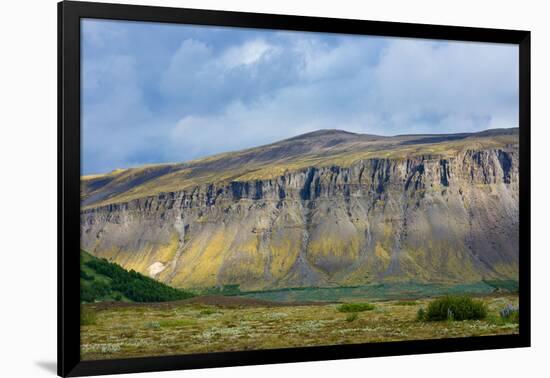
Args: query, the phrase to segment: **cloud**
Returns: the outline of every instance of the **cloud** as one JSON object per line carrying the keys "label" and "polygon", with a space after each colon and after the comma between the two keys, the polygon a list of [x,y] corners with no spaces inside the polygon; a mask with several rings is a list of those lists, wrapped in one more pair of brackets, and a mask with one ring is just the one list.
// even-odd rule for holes
{"label": "cloud", "polygon": [[271,50],[274,50],[273,46],[269,45],[263,39],[257,39],[255,40],[247,41],[241,45],[228,48],[223,54],[221,58],[221,65],[226,67],[228,69],[233,69],[240,66],[244,66],[256,63],[267,53]]}
{"label": "cloud", "polygon": [[[410,126],[419,128],[426,132],[452,132],[457,130],[472,131],[490,127],[492,120],[499,119],[502,124],[494,126],[501,127],[517,126],[518,71],[517,60],[517,50],[514,46],[458,42],[445,43],[425,41],[415,41],[402,39],[392,41],[384,51],[381,59],[373,73],[375,91],[368,101],[387,117],[387,127],[397,130]],[[430,121],[430,117],[439,116],[437,122]]]}
{"label": "cloud", "polygon": [[[179,27],[119,22],[104,29],[83,29],[86,40],[83,58],[83,171],[89,173],[155,162],[187,160],[216,153],[260,145],[316,129],[335,128],[358,132],[389,135],[394,134],[474,131],[487,128],[517,126],[518,54],[516,46],[406,39],[222,28]],[[107,38],[110,31],[115,39]]]}
{"label": "cloud", "polygon": [[227,106],[236,101],[250,103],[271,95],[279,89],[297,82],[301,56],[294,51],[256,39],[215,51],[211,45],[192,39],[183,41],[171,58],[167,69],[161,74],[160,91],[167,101],[177,108],[176,112],[186,115],[219,113]]}

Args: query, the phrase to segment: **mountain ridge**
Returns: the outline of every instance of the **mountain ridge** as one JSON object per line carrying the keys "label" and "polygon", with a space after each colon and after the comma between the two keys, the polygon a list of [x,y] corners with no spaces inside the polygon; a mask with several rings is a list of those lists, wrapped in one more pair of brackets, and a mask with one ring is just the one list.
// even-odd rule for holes
{"label": "mountain ridge", "polygon": [[238,150],[223,152],[181,162],[172,162],[144,164],[138,167],[118,168],[108,172],[82,175],[82,179],[91,179],[145,166],[149,167],[179,165],[191,163],[240,152],[252,150],[259,148],[266,147],[289,141],[293,141],[318,136],[335,136],[340,135],[351,136],[368,137],[376,139],[387,139],[403,137],[425,137],[434,136],[438,137],[445,136],[459,136],[463,137],[489,135],[499,134],[503,135],[510,134],[515,134],[519,132],[519,127],[512,127],[508,128],[497,128],[487,129],[475,132],[451,133],[419,134],[399,134],[388,136],[350,132],[342,129],[321,129],[304,133],[291,137],[282,139],[278,141],[261,145],[259,146],[246,148]]}
{"label": "mountain ridge", "polygon": [[[401,151],[405,145],[411,151],[407,156],[436,153],[428,147],[445,142],[452,144],[451,148],[464,149],[476,142],[490,146],[495,146],[494,137],[504,138],[517,135],[519,128],[491,129],[473,133],[400,135],[388,137],[365,134],[358,134],[336,129],[325,129],[307,133],[273,143],[243,150],[219,154],[187,162],[146,165],[141,167],[116,170],[103,175],[83,176],[81,188],[82,207],[120,202],[165,192],[171,192],[210,182],[223,181],[248,181],[255,178],[262,179],[274,177],[288,171],[297,170],[313,166],[328,166],[334,161],[335,165],[348,166],[361,159],[391,157],[391,153]],[[213,177],[212,172],[221,171],[220,177]],[[160,176],[165,176],[161,186],[158,180]],[[153,187],[146,184],[157,180]],[[506,140],[501,143],[496,146],[505,144]]]}

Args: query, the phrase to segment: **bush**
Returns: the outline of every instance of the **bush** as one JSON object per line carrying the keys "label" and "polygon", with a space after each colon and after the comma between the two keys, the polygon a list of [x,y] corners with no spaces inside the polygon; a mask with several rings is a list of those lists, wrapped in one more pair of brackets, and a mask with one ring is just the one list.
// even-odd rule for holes
{"label": "bush", "polygon": [[429,304],[424,316],[424,319],[430,321],[455,320],[459,321],[466,320],[473,320],[484,319],[487,315],[487,307],[482,301],[474,300],[467,296],[447,296],[434,300]]}
{"label": "bush", "polygon": [[84,326],[85,325],[95,325],[97,320],[96,314],[95,311],[86,308],[81,306],[80,313],[80,325]]}
{"label": "bush", "polygon": [[500,318],[506,322],[519,323],[519,308],[515,307],[511,304],[507,304],[499,313],[500,314]]}
{"label": "bush", "polygon": [[93,302],[96,298],[96,294],[91,288],[89,285],[82,285],[81,283],[80,290],[80,298],[81,302],[89,303]]}
{"label": "bush", "polygon": [[340,305],[336,309],[340,312],[350,313],[355,312],[369,311],[374,309],[376,307],[372,304],[368,303],[348,303]]}
{"label": "bush", "polygon": [[81,268],[80,273],[80,278],[81,278],[88,281],[93,281],[95,277],[91,276],[83,270]]}
{"label": "bush", "polygon": [[345,320],[348,322],[352,322],[356,320],[358,317],[358,313],[356,312],[352,312],[354,313],[351,313],[347,315]]}
{"label": "bush", "polygon": [[424,308],[422,307],[418,309],[417,315],[417,319],[418,321],[422,321],[426,320],[426,312]]}
{"label": "bush", "polygon": [[80,289],[80,296],[81,302],[88,302],[90,303],[95,301],[101,299],[106,296],[110,293],[109,285],[104,282],[100,281],[92,281],[88,282],[81,282]]}

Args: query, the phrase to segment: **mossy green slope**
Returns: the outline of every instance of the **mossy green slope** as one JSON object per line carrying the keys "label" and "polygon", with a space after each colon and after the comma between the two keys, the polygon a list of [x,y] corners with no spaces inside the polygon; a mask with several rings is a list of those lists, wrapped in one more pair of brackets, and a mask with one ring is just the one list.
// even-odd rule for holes
{"label": "mossy green slope", "polygon": [[119,266],[104,259],[99,259],[82,250],[80,252],[80,290],[81,302],[91,302],[111,300],[122,301],[149,302],[159,302],[190,298],[193,295],[185,291],[173,288],[142,275],[132,270],[128,271]]}

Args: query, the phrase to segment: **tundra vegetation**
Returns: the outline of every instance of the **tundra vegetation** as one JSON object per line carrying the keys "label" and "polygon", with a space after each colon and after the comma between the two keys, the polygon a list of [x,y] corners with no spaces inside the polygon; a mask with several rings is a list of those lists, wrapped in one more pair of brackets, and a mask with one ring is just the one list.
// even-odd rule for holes
{"label": "tundra vegetation", "polygon": [[417,321],[417,312],[421,309],[426,309],[439,299],[419,299],[406,306],[396,300],[375,302],[371,311],[340,312],[341,304],[321,303],[283,303],[262,301],[239,296],[223,297],[214,296],[196,297],[186,300],[161,303],[99,302],[82,305],[89,314],[94,314],[94,322],[83,322],[81,326],[81,355],[83,359],[106,359],[226,351],[248,350],[374,342],[429,339],[510,334],[518,333],[519,325],[501,312],[508,308],[518,309],[518,298],[516,294],[497,293],[475,298],[475,303],[482,303],[488,313],[484,319],[475,319],[436,321]]}

